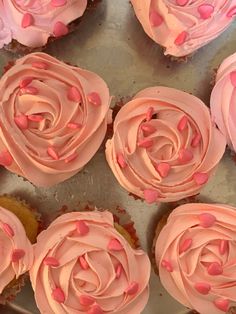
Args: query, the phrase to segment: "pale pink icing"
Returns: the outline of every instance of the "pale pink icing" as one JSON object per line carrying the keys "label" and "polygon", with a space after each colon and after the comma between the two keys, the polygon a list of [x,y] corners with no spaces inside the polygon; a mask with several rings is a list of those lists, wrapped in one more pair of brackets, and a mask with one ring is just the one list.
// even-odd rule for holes
{"label": "pale pink icing", "polygon": [[[228,311],[226,309],[236,305],[236,293],[235,295],[236,283],[235,277],[236,271],[236,209],[227,205],[213,204],[199,204],[187,204],[177,207],[170,215],[166,225],[162,230],[157,240],[155,248],[156,261],[159,271],[161,282],[169,293],[182,304],[202,314],[221,314]],[[215,221],[211,221],[210,227],[205,228],[199,225],[203,221],[201,217],[206,214],[214,215]],[[223,270],[223,274],[213,275],[209,273],[209,266],[216,261]],[[203,294],[198,291],[195,287],[200,283],[209,286],[208,291]],[[183,250],[183,244],[187,239],[192,239],[191,243],[184,252]],[[225,305],[225,309],[220,309],[214,303],[218,300]],[[172,272],[168,271],[164,264],[172,265]],[[220,246],[224,239],[226,244],[224,248]]]}
{"label": "pale pink icing", "polygon": [[[65,25],[67,25],[74,20],[82,16],[87,6],[87,0],[67,0],[64,5],[56,7],[51,4],[52,0],[0,0],[0,21],[2,20],[6,30],[0,30],[0,49],[6,44],[10,43],[13,38],[22,44],[33,48],[42,46],[46,44],[49,37],[53,36],[54,27],[57,22],[61,22]],[[33,16],[33,24],[25,28],[22,27],[22,19],[27,12]],[[8,36],[5,36],[7,30]]]}
{"label": "pale pink icing", "polygon": [[[12,213],[4,208],[0,207],[0,249],[1,253],[0,274],[0,293],[2,293],[5,287],[15,278],[17,278],[28,271],[31,267],[33,262],[33,249],[31,244],[26,235],[25,230],[22,224],[16,216]],[[17,261],[12,261],[12,252],[19,249],[24,251],[25,255]],[[7,234],[4,230],[4,225],[8,225],[12,231],[12,235]]]}
{"label": "pale pink icing", "polygon": [[236,54],[233,54],[224,60],[217,72],[215,84],[211,96],[211,110],[213,118],[222,133],[226,136],[228,145],[230,146],[232,150],[236,151],[236,112],[235,108],[236,96],[236,81],[232,82],[231,78],[231,74],[235,72],[236,74]]}
{"label": "pale pink icing", "polygon": [[[114,227],[114,223],[112,214],[108,212],[94,212],[74,212],[65,214],[58,218],[51,224],[47,230],[42,232],[38,237],[37,242],[34,248],[35,256],[34,264],[30,271],[30,276],[35,295],[36,301],[41,313],[55,313],[59,314],[66,313],[75,314],[90,313],[91,307],[98,304],[100,311],[92,313],[137,314],[141,313],[147,302],[149,294],[148,284],[150,275],[150,262],[147,255],[143,251],[133,249],[123,237]],[[60,303],[54,300],[52,294],[55,288],[60,288],[64,297],[65,301]],[[116,239],[123,248],[119,251],[113,251],[108,248],[110,241]],[[87,233],[82,235],[77,231],[76,227],[77,221],[82,221],[86,225]],[[49,257],[54,257],[60,264],[56,267],[48,266],[43,262]],[[80,302],[81,295],[93,298],[92,304],[87,306],[81,305]],[[129,295],[124,291],[134,282],[139,285],[134,294]],[[82,269],[79,259],[82,255],[87,263],[87,269]],[[118,265],[121,265],[121,273],[119,278],[116,278],[116,270]]]}
{"label": "pale pink icing", "polygon": [[[50,186],[65,180],[78,172],[94,155],[103,141],[106,132],[109,119],[109,109],[110,99],[108,87],[102,79],[94,73],[68,65],[44,53],[32,53],[16,61],[16,64],[0,79],[0,163],[5,166],[11,171],[25,177],[37,186]],[[30,77],[34,79],[26,88],[37,89],[37,95],[21,94],[20,84],[22,80]],[[68,99],[68,92],[71,87],[76,87],[81,95],[81,102]],[[22,129],[16,123],[14,118],[23,114],[26,118],[28,126]],[[92,104],[88,99],[91,92],[96,92],[102,102],[98,105]],[[40,115],[43,121],[35,122],[29,120],[31,115]],[[48,148],[53,147],[58,156],[58,160],[48,153]],[[6,162],[3,157],[6,152],[14,159]],[[39,62],[47,66],[47,69],[40,69],[36,67]],[[75,129],[67,127],[71,123],[76,123],[80,126]]]}
{"label": "pale pink icing", "polygon": [[[233,22],[236,11],[236,0],[215,0],[211,1],[199,0],[181,0],[131,0],[137,17],[141,23],[146,33],[156,42],[165,48],[165,54],[180,57],[188,55],[205,45],[218,36]],[[188,36],[183,36],[184,33]]]}
{"label": "pale pink icing", "polygon": [[[130,192],[142,198],[144,198],[150,203],[155,201],[166,202],[179,200],[185,197],[197,194],[206,181],[211,176],[224,153],[225,149],[225,140],[223,136],[216,128],[211,121],[209,110],[200,99],[184,92],[169,88],[163,87],[152,87],[144,90],[139,93],[129,102],[121,108],[114,121],[114,134],[112,139],[107,141],[106,148],[106,158],[114,174],[121,185]],[[162,177],[156,169],[162,163],[167,164],[170,169],[166,176]],[[179,160],[181,152],[184,148],[188,151],[188,155],[192,156],[191,160],[183,162]],[[139,147],[139,143],[144,140],[152,141],[153,145],[149,148]],[[184,129],[181,132],[178,128],[182,118],[186,118],[187,122]],[[146,134],[142,129],[145,124],[154,129],[151,134]],[[147,114],[152,107],[153,109],[153,115],[150,121],[146,122]],[[201,137],[196,145],[192,145],[194,139],[196,135]],[[119,162],[120,154],[125,163]],[[145,197],[145,191],[148,193]]]}

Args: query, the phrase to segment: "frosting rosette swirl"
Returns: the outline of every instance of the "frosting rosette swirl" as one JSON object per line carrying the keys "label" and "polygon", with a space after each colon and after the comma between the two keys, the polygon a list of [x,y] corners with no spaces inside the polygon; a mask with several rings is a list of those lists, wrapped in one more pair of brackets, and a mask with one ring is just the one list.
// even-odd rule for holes
{"label": "frosting rosette swirl", "polygon": [[110,212],[92,212],[74,212],[62,215],[51,224],[48,229],[40,234],[34,249],[35,260],[30,272],[30,277],[35,294],[36,302],[41,313],[77,313],[100,314],[104,313],[125,314],[140,314],[147,302],[149,294],[148,284],[150,275],[150,262],[147,255],[143,251],[133,249],[125,239],[114,227],[113,217]]}
{"label": "frosting rosette swirl", "polygon": [[156,42],[165,48],[165,54],[180,57],[186,56],[192,53],[208,43],[220,35],[233,21],[236,14],[236,0],[215,0],[211,1],[199,0],[141,0],[131,0],[137,17],[141,23],[146,33]]}
{"label": "frosting rosette swirl", "polygon": [[17,279],[31,268],[33,261],[33,248],[30,242],[27,237],[25,230],[22,224],[18,218],[14,214],[0,206],[0,235],[1,255],[0,278],[0,293],[2,293],[4,289],[13,279]]}
{"label": "frosting rosette swirl", "polygon": [[214,120],[220,130],[225,136],[228,144],[232,150],[236,151],[236,113],[235,109],[236,93],[236,54],[233,54],[224,60],[217,72],[215,83],[211,96],[211,112]]}
{"label": "frosting rosette swirl", "polygon": [[9,30],[12,36],[8,36],[8,41],[2,39],[4,32],[0,27],[0,48],[9,43],[14,39],[25,46],[33,48],[44,46],[47,42],[49,37],[59,37],[65,35],[69,32],[68,25],[71,22],[82,16],[87,6],[87,0],[8,0],[0,0],[0,20],[3,20],[5,25]]}
{"label": "frosting rosette swirl", "polygon": [[176,201],[192,195],[196,195],[208,180],[225,151],[225,140],[223,136],[216,128],[211,121],[209,110],[200,99],[181,91],[164,87],[152,87],[144,90],[139,93],[129,102],[121,108],[114,121],[114,136],[106,143],[106,154],[107,160],[115,176],[121,185],[131,193],[145,199],[148,203]]}
{"label": "frosting rosette swirl", "polygon": [[110,97],[108,88],[104,81],[96,74],[64,63],[44,53],[34,53],[17,60],[14,66],[6,72],[0,81],[0,163],[13,172],[26,178],[37,186],[51,186],[67,179],[77,173],[93,156],[101,145],[106,133],[109,114]]}
{"label": "frosting rosette swirl", "polygon": [[231,307],[235,307],[236,303],[236,293],[235,295],[236,283],[235,277],[236,271],[236,213],[235,208],[226,205],[216,204],[205,204],[187,204],[177,207],[169,216],[166,224],[161,231],[155,243],[155,256],[161,282],[169,293],[182,304],[202,314],[220,314],[228,312]]}

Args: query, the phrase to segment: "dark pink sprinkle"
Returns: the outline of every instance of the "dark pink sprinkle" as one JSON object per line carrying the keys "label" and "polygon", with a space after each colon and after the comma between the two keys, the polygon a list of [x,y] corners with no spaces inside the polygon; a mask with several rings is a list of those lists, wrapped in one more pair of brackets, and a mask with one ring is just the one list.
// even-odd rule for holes
{"label": "dark pink sprinkle", "polygon": [[185,6],[188,2],[188,0],[176,0],[176,3],[181,6]]}
{"label": "dark pink sprinkle", "polygon": [[83,270],[87,270],[89,267],[89,265],[83,256],[80,256],[79,258],[79,262],[81,267]]}
{"label": "dark pink sprinkle", "polygon": [[214,11],[214,6],[209,4],[203,4],[198,7],[198,11],[200,15],[200,16],[202,19],[206,19],[210,18],[212,14]]}
{"label": "dark pink sprinkle", "polygon": [[144,123],[146,124],[142,124],[141,127],[142,131],[144,132],[144,136],[147,136],[153,134],[156,130],[156,128],[150,124]]}
{"label": "dark pink sprinkle", "polygon": [[229,300],[221,298],[218,298],[214,300],[214,304],[217,308],[223,312],[226,312],[224,313],[228,312],[229,306]]}
{"label": "dark pink sprinkle", "polygon": [[154,11],[153,10],[150,14],[150,22],[152,27],[159,27],[163,22],[163,18],[158,12]]}
{"label": "dark pink sprinkle", "polygon": [[201,282],[199,282],[194,285],[195,288],[200,294],[207,295],[211,289],[211,285],[207,283]]}
{"label": "dark pink sprinkle", "polygon": [[95,300],[94,298],[88,295],[80,295],[79,297],[79,301],[82,306],[92,306],[90,305],[94,304]]}
{"label": "dark pink sprinkle", "polygon": [[81,94],[77,87],[73,86],[71,87],[70,87],[68,91],[67,96],[70,101],[79,102],[80,104],[82,97],[81,99]]}
{"label": "dark pink sprinkle", "polygon": [[19,86],[21,87],[19,88],[24,88],[28,86],[28,85],[32,83],[33,79],[32,77],[27,77],[21,80]]}
{"label": "dark pink sprinkle", "polygon": [[31,114],[33,115],[28,115],[28,120],[35,122],[40,122],[44,120],[44,117],[42,115],[36,114]]}
{"label": "dark pink sprinkle", "polygon": [[122,245],[118,240],[114,238],[115,239],[111,239],[108,244],[108,250],[113,251],[121,251],[123,250],[123,246]]}
{"label": "dark pink sprinkle", "polygon": [[81,123],[71,123],[73,122],[67,124],[68,129],[69,128],[72,129],[76,130],[74,129],[79,129],[83,126],[82,125]]}
{"label": "dark pink sprinkle", "polygon": [[187,126],[188,120],[187,116],[183,116],[180,120],[177,127],[180,132],[184,131],[184,130]]}
{"label": "dark pink sprinkle", "polygon": [[10,237],[13,237],[15,234],[12,228],[9,224],[5,223],[3,223],[2,226],[3,231]]}
{"label": "dark pink sprinkle", "polygon": [[11,258],[12,262],[17,262],[25,256],[25,251],[22,249],[15,249],[12,251],[12,255]]}
{"label": "dark pink sprinkle", "polygon": [[51,5],[54,7],[60,7],[66,5],[67,1],[68,0],[51,0]]}
{"label": "dark pink sprinkle", "polygon": [[139,289],[139,285],[138,283],[134,281],[135,282],[133,282],[126,288],[125,293],[129,295],[133,295],[137,293]]}
{"label": "dark pink sprinkle", "polygon": [[186,149],[180,149],[179,154],[179,161],[182,163],[186,163],[190,162],[193,158],[193,154],[190,150]]}
{"label": "dark pink sprinkle", "polygon": [[208,274],[214,276],[221,275],[223,273],[223,269],[221,265],[218,262],[214,262],[210,264],[207,268]]}
{"label": "dark pink sprinkle", "polygon": [[9,151],[2,151],[4,152],[0,152],[0,165],[7,167],[12,165],[11,164],[13,163],[13,158],[10,153]]}
{"label": "dark pink sprinkle", "polygon": [[180,250],[179,248],[180,254],[187,251],[192,245],[192,239],[190,238],[186,239],[180,244]]}
{"label": "dark pink sprinkle", "polygon": [[161,177],[163,178],[167,177],[171,169],[171,168],[170,164],[166,162],[162,162],[155,166],[155,168]]}
{"label": "dark pink sprinkle", "polygon": [[147,203],[150,204],[157,202],[159,195],[158,191],[151,189],[146,189],[142,192],[144,193],[144,198]]}
{"label": "dark pink sprinkle", "polygon": [[203,213],[199,215],[199,221],[200,221],[199,225],[204,228],[208,228],[212,227],[215,223],[216,221],[216,217],[213,215],[209,213]]}
{"label": "dark pink sprinkle", "polygon": [[116,268],[116,279],[119,279],[121,275],[122,271],[122,265],[120,264],[118,264]]}
{"label": "dark pink sprinkle", "polygon": [[120,167],[123,169],[127,166],[127,164],[125,160],[124,155],[122,153],[118,153],[117,156],[117,161]]}
{"label": "dark pink sprinkle", "polygon": [[88,234],[89,230],[89,228],[87,224],[82,220],[78,220],[76,223],[76,227],[77,231],[80,236],[84,236],[84,235]]}
{"label": "dark pink sprinkle", "polygon": [[234,71],[230,73],[230,79],[233,86],[236,87],[236,71]]}
{"label": "dark pink sprinkle", "polygon": [[199,144],[201,141],[201,135],[199,133],[195,133],[195,134],[192,140],[191,145],[193,148],[196,148]]}
{"label": "dark pink sprinkle", "polygon": [[76,152],[73,153],[66,158],[65,159],[64,161],[66,164],[71,162],[77,158],[78,157],[78,153]]}
{"label": "dark pink sprinkle", "polygon": [[57,22],[56,22],[54,26],[53,33],[55,37],[60,37],[65,35],[68,34],[69,30],[68,28],[63,22],[59,21]]}
{"label": "dark pink sprinkle", "polygon": [[223,255],[227,252],[228,252],[229,248],[229,241],[227,240],[220,240],[219,251],[220,254]]}
{"label": "dark pink sprinkle", "polygon": [[174,42],[177,46],[180,46],[184,44],[187,39],[188,35],[189,34],[185,31],[184,31],[180,33],[177,37]]}
{"label": "dark pink sprinkle", "polygon": [[38,61],[37,63],[37,61],[32,63],[32,67],[39,69],[43,69],[44,70],[48,69],[49,65],[44,62],[42,62]]}
{"label": "dark pink sprinkle", "polygon": [[196,172],[193,176],[194,181],[199,185],[203,185],[203,184],[207,183],[207,182],[209,178],[208,174],[206,173]]}
{"label": "dark pink sprinkle", "polygon": [[59,156],[54,147],[48,147],[47,151],[48,155],[54,159],[55,160],[59,160]]}
{"label": "dark pink sprinkle", "polygon": [[154,113],[154,108],[152,107],[150,107],[147,112],[146,115],[146,121],[149,122],[151,120]]}
{"label": "dark pink sprinkle", "polygon": [[92,305],[92,306],[87,313],[88,314],[102,314],[104,313],[100,306],[97,304],[96,304]]}
{"label": "dark pink sprinkle", "polygon": [[229,11],[227,14],[227,17],[231,18],[236,15],[236,6],[233,6]]}
{"label": "dark pink sprinkle", "polygon": [[14,120],[16,124],[20,129],[24,130],[28,129],[28,120],[27,116],[23,114],[20,114],[16,116],[15,115]]}
{"label": "dark pink sprinkle", "polygon": [[164,260],[162,260],[161,265],[163,267],[169,272],[173,272],[173,267],[170,261]]}
{"label": "dark pink sprinkle", "polygon": [[58,260],[54,257],[46,257],[43,262],[45,264],[43,265],[54,267],[58,267],[60,264]]}
{"label": "dark pink sprinkle", "polygon": [[95,106],[100,106],[101,104],[101,99],[98,93],[96,92],[92,92],[88,94],[87,97],[89,102]]}
{"label": "dark pink sprinkle", "polygon": [[65,297],[64,293],[62,289],[58,287],[59,288],[54,289],[52,292],[52,297],[56,302],[60,303],[64,303],[65,301]]}
{"label": "dark pink sprinkle", "polygon": [[21,24],[22,28],[26,28],[34,24],[34,20],[33,16],[29,13],[25,13],[23,16]]}
{"label": "dark pink sprinkle", "polygon": [[39,92],[37,88],[32,86],[27,86],[27,87],[20,89],[21,93],[21,95],[28,94],[33,95],[37,95]]}
{"label": "dark pink sprinkle", "polygon": [[149,139],[144,139],[142,140],[137,143],[138,147],[144,148],[148,149],[146,148],[149,148],[153,146],[153,140]]}

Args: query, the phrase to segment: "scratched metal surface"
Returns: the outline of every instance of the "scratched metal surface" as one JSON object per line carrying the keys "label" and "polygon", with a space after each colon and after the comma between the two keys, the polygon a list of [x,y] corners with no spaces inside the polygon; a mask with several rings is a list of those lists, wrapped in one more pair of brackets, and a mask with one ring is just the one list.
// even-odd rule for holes
{"label": "scratched metal surface", "polygon": [[[128,0],[103,0],[95,10],[88,12],[75,32],[60,40],[49,45],[45,51],[56,57],[96,72],[104,78],[110,87],[111,93],[117,100],[122,96],[131,96],[141,89],[149,86],[160,85],[178,88],[194,94],[199,97],[208,104],[211,87],[210,84],[214,71],[223,59],[235,51],[236,43],[236,22],[221,37],[202,49],[186,64],[173,63],[163,56],[161,49],[146,36],[136,19]],[[47,213],[52,213],[66,203],[72,208],[80,202],[88,201],[105,208],[115,208],[117,204],[123,206],[131,215],[141,240],[142,247],[150,252],[150,248],[156,221],[161,214],[162,209],[155,206],[149,206],[128,196],[115,180],[104,158],[104,151],[103,146],[96,155],[80,173],[69,180],[50,189],[36,188],[30,183],[4,170],[0,170],[0,193],[10,193],[21,196],[37,207],[46,219],[50,218]],[[208,201],[223,202],[236,205],[236,168],[229,153],[226,153],[215,176],[201,194],[204,200]],[[152,274],[150,284],[151,290],[149,302],[143,314],[187,314],[189,311],[173,300],[162,288],[156,275]],[[33,298],[33,293],[28,283],[13,304],[6,307],[0,308],[0,313],[4,314],[17,313],[38,313]],[[8,61],[19,56],[10,53],[0,52],[0,71]]]}

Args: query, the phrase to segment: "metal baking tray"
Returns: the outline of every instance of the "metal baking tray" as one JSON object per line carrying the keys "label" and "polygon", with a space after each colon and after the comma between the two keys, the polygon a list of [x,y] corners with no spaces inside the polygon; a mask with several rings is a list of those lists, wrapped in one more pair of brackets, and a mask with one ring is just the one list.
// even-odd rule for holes
{"label": "metal baking tray", "polygon": [[[114,95],[113,104],[123,96],[131,96],[145,87],[161,85],[177,88],[192,93],[200,98],[208,105],[214,71],[224,58],[236,51],[236,23],[232,24],[230,28],[217,39],[197,52],[187,63],[174,63],[164,56],[162,49],[146,36],[136,18],[128,0],[102,0],[95,9],[87,12],[77,30],[73,33],[48,45],[46,52],[65,61],[96,72],[104,78],[108,84],[112,95]],[[72,178],[50,189],[38,188],[19,177],[10,173],[3,169],[0,170],[0,193],[10,193],[22,197],[38,208],[45,219],[49,219],[50,215],[65,204],[72,208],[80,202],[90,202],[104,208],[114,208],[119,205],[125,208],[129,213],[134,221],[143,249],[150,251],[156,223],[161,214],[162,206],[148,205],[131,197],[120,187],[104,159],[104,145],[95,156],[81,172]],[[220,164],[216,174],[200,195],[205,201],[227,203],[236,205],[236,168],[231,155],[227,152]],[[157,276],[152,272],[150,284],[150,299],[142,314],[186,314],[190,312],[171,298],[161,285]],[[35,314],[39,313],[35,304],[32,291],[28,283],[13,303],[0,308],[0,313],[5,314],[23,313],[27,314],[31,313]],[[6,52],[0,52],[0,71],[8,61],[20,57]]]}

